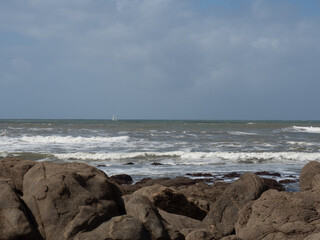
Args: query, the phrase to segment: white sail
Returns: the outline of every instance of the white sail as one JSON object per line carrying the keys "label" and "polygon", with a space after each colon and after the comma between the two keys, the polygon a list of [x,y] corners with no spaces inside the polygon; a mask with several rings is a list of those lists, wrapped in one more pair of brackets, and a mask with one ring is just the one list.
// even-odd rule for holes
{"label": "white sail", "polygon": [[115,113],[114,113],[112,117],[112,121],[117,121],[117,119]]}

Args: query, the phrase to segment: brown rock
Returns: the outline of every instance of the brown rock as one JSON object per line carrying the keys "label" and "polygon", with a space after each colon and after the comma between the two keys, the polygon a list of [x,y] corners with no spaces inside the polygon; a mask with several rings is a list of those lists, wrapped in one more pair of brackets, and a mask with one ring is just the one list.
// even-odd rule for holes
{"label": "brown rock", "polygon": [[155,193],[152,195],[153,203],[156,207],[161,209],[167,212],[185,216],[200,220],[201,220],[206,216],[207,212],[204,210],[198,207],[194,202],[190,201],[182,194],[172,189],[168,188],[162,188],[159,192]]}
{"label": "brown rock", "polygon": [[235,227],[236,227],[236,235],[246,240],[254,240],[259,239],[263,240],[272,239],[293,239],[297,240],[302,239],[310,235],[318,232],[320,221],[320,216],[318,212],[320,195],[319,193],[307,192],[280,192],[276,190],[268,190],[258,199],[246,205],[239,213],[239,217]]}
{"label": "brown rock", "polygon": [[175,188],[178,192],[186,196],[188,200],[192,201],[196,204],[202,209],[206,211],[209,211],[211,206],[223,192],[225,189],[229,184],[229,183],[220,182],[216,182],[211,186],[205,183],[201,182],[198,183],[193,185],[186,185],[180,186]]}
{"label": "brown rock", "polygon": [[174,213],[169,213],[160,209],[158,209],[159,212],[161,216],[167,223],[175,228],[175,229],[180,230],[185,229],[183,228],[195,229],[199,228],[202,224],[202,222],[198,220],[188,217],[182,215],[172,214]]}
{"label": "brown rock", "polygon": [[230,235],[225,237],[224,237],[220,240],[241,240],[243,239],[235,235]]}
{"label": "brown rock", "polygon": [[5,180],[0,180],[0,239],[19,239],[32,240],[41,239],[41,237],[33,227],[30,220],[28,216],[27,210],[22,203],[16,194],[10,186]]}
{"label": "brown rock", "polygon": [[319,207],[319,193],[305,192],[281,192],[274,190],[269,190],[262,194],[262,196],[257,200],[246,205],[239,213],[239,218],[236,224],[236,235],[247,240],[264,239],[297,239],[295,240],[303,239],[307,236],[316,232],[320,223],[320,216],[316,209]]}
{"label": "brown rock", "polygon": [[315,233],[310,235],[309,235],[305,238],[302,240],[319,240],[320,238],[320,233]]}
{"label": "brown rock", "polygon": [[107,176],[101,171],[88,165],[79,163],[57,164],[47,162],[42,163],[38,163],[25,174],[23,182],[23,199],[30,209],[38,225],[38,229],[43,238],[47,240],[62,239],[70,239],[79,232],[89,231],[112,217],[120,214],[124,211],[120,204],[120,192],[109,180]]}
{"label": "brown rock", "polygon": [[33,161],[23,160],[15,158],[6,158],[1,160],[0,161],[0,178],[3,179],[8,179],[13,182],[14,189],[19,195],[23,195],[22,190],[23,192],[22,186],[23,188],[23,181],[24,175],[37,163]]}
{"label": "brown rock", "polygon": [[224,236],[231,235],[234,231],[234,225],[238,218],[238,211],[246,204],[251,201],[257,199],[261,195],[263,191],[267,190],[268,186],[263,179],[252,173],[246,173],[241,176],[237,181],[229,185],[222,194],[213,205],[211,210],[203,221],[205,223],[214,225],[222,234]]}
{"label": "brown rock", "polygon": [[155,179],[149,178],[145,178],[133,185],[126,185],[122,186],[122,187],[124,194],[130,194],[142,188],[147,186],[160,185],[170,187],[175,187],[192,185],[197,183],[197,181],[196,180],[185,177],[177,177],[172,179],[168,178],[159,178]]}
{"label": "brown rock", "polygon": [[81,233],[74,239],[77,240],[149,240],[150,238],[139,220],[131,216],[127,215],[121,215],[123,216],[114,217],[110,220],[101,224],[100,226],[89,232]]}
{"label": "brown rock", "polygon": [[311,190],[312,188],[312,183],[313,179],[316,175],[320,174],[320,163],[316,161],[311,161],[303,167],[300,174],[300,190],[302,191]]}
{"label": "brown rock", "polygon": [[199,230],[195,230],[191,232],[187,235],[185,239],[188,240],[214,240],[214,236],[209,232],[205,229],[197,229]]}
{"label": "brown rock", "polygon": [[142,195],[147,197],[154,205],[154,206],[167,212],[176,214],[190,217],[195,219],[202,220],[206,213],[204,210],[199,208],[194,202],[190,201],[182,194],[171,188],[160,186],[162,185],[152,185],[154,186],[145,187],[138,190],[131,195]]}
{"label": "brown rock", "polygon": [[153,239],[164,239],[169,238],[169,237],[162,223],[162,218],[155,207],[151,203],[148,198],[142,195],[134,194],[136,195],[131,196],[127,202],[125,203],[125,207],[128,214],[140,220],[140,221],[148,231]]}

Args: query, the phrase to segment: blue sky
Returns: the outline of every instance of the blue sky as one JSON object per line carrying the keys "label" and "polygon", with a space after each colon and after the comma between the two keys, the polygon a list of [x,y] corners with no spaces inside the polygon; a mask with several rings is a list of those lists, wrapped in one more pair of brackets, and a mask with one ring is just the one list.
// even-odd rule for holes
{"label": "blue sky", "polygon": [[111,118],[115,110],[119,119],[245,119],[319,120],[320,86],[320,1],[276,0],[189,0],[72,0],[13,0],[3,2],[0,9],[0,118]]}

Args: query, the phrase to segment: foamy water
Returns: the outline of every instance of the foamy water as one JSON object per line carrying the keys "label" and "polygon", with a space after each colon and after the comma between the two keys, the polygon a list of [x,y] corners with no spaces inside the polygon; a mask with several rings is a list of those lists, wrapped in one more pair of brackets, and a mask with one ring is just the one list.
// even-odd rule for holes
{"label": "foamy water", "polygon": [[[1,120],[0,125],[0,158],[14,156],[40,161],[67,162],[73,161],[84,162],[98,167],[110,175],[121,173],[131,174],[136,179],[151,176],[155,177],[164,176],[172,177],[181,176],[191,172],[203,172],[218,173],[234,171],[256,171],[263,170],[280,172],[284,175],[289,174],[298,175],[303,165],[312,160],[320,161],[320,122],[297,122],[211,121],[119,121],[115,122],[99,120],[19,120]],[[151,164],[155,162],[159,164],[156,166]],[[129,161],[132,165],[126,165]]]}

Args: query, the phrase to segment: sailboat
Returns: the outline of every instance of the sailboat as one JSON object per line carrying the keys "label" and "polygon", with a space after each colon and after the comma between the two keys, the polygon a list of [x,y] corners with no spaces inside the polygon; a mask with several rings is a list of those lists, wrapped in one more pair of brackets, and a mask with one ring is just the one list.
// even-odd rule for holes
{"label": "sailboat", "polygon": [[112,120],[113,121],[117,121],[117,119],[115,113],[113,113]]}

